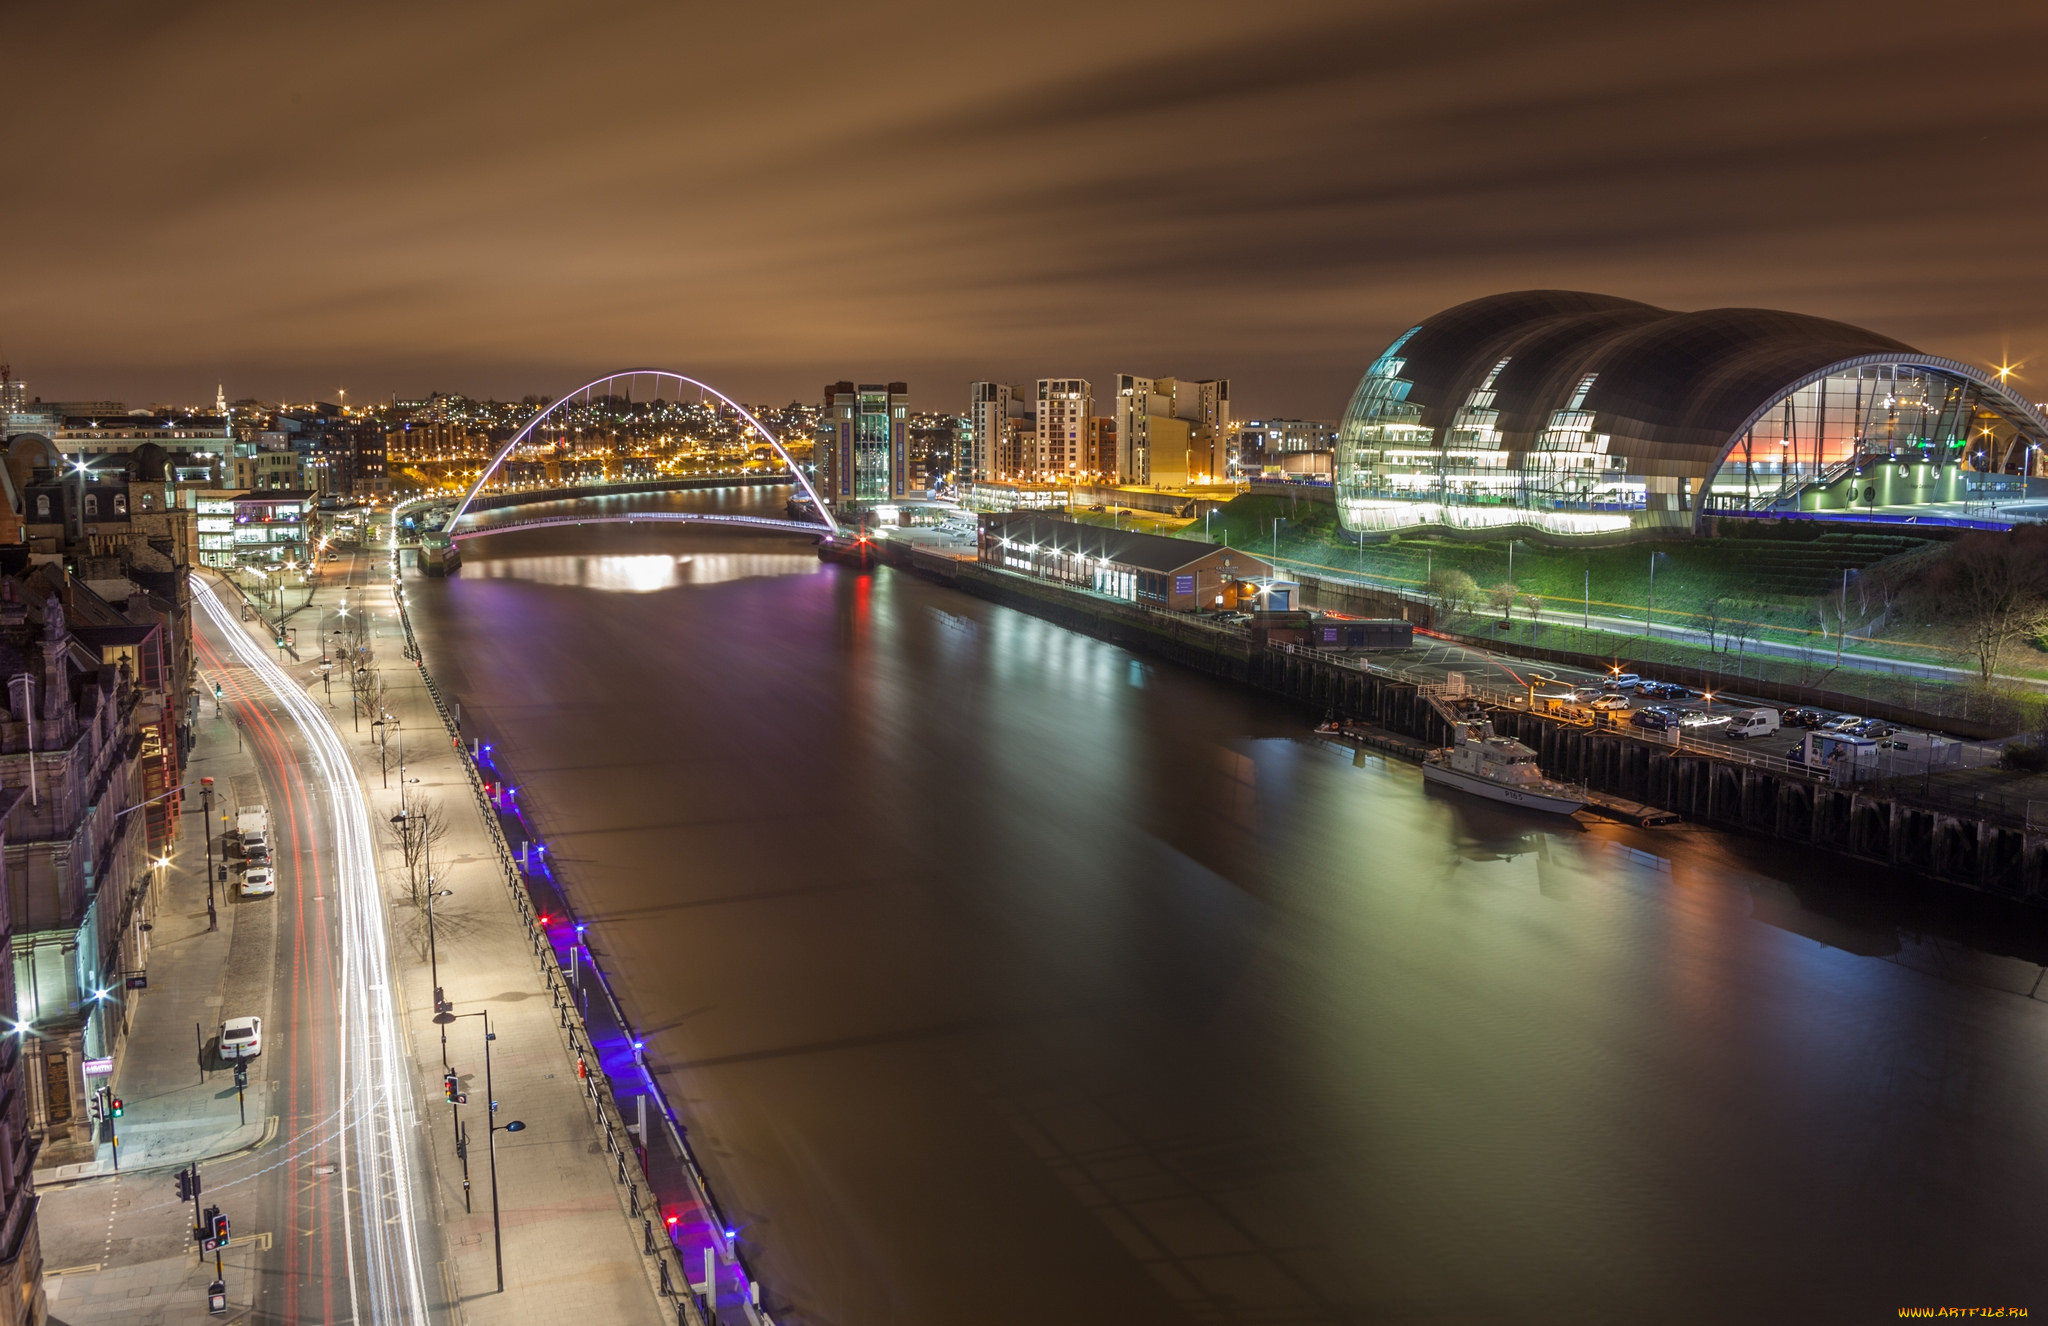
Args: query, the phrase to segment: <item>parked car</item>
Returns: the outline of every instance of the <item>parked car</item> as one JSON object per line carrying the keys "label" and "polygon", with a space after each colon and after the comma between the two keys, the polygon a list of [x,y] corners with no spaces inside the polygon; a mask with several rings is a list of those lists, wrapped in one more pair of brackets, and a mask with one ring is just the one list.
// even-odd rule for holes
{"label": "parked car", "polygon": [[1859,724],[1853,731],[1853,735],[1875,739],[1889,737],[1899,732],[1897,726],[1879,719],[1872,719]]}
{"label": "parked car", "polygon": [[1661,706],[1652,706],[1636,710],[1631,716],[1630,721],[1633,726],[1655,731],[1668,730],[1676,721],[1676,715],[1670,710]]}
{"label": "parked car", "polygon": [[1681,727],[1697,731],[1706,731],[1729,727],[1731,719],[1724,713],[1718,714],[1702,710],[1688,711],[1678,720]]}
{"label": "parked car", "polygon": [[1615,711],[1625,711],[1631,709],[1631,701],[1627,696],[1618,694],[1601,694],[1590,700],[1590,707],[1596,710]]}
{"label": "parked car", "polygon": [[1589,704],[1605,695],[1610,694],[1602,687],[1595,685],[1588,685],[1575,688],[1572,696],[1578,703]]}
{"label": "parked car", "polygon": [[248,1016],[225,1020],[220,1027],[219,1043],[221,1059],[252,1059],[259,1056],[262,1050],[262,1026],[260,1017]]}
{"label": "parked car", "polygon": [[1809,729],[1819,728],[1829,717],[1825,712],[1811,708],[1790,708],[1781,712],[1782,726]]}
{"label": "parked car", "polygon": [[1676,683],[1666,683],[1662,692],[1665,698],[1679,701],[1699,698],[1700,693],[1682,684]]}
{"label": "parked car", "polygon": [[1857,716],[1845,714],[1841,714],[1825,720],[1819,726],[1821,731],[1838,732],[1849,732],[1862,724],[1865,720]]}
{"label": "parked car", "polygon": [[1608,678],[1603,685],[1606,689],[1623,691],[1632,690],[1640,684],[1641,679],[1636,673],[1618,673]]}
{"label": "parked car", "polygon": [[275,880],[273,870],[267,866],[258,866],[250,868],[242,878],[239,888],[240,897],[251,898],[272,896],[275,892]]}

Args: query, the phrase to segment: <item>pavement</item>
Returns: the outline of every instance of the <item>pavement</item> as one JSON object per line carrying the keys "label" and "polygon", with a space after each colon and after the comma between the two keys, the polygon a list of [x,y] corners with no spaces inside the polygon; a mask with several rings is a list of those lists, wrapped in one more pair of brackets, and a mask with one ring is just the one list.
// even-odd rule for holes
{"label": "pavement", "polygon": [[[197,640],[203,673],[224,683],[225,705],[203,702],[188,778],[215,777],[215,816],[259,797],[271,807],[280,886],[274,899],[218,898],[219,930],[206,929],[204,840],[196,797],[164,881],[148,978],[112,1082],[126,1103],[117,1173],[110,1141],[89,1161],[37,1173],[51,1321],[71,1326],[208,1320],[204,1291],[217,1273],[227,1285],[230,1320],[377,1320],[375,1287],[349,1242],[350,1198],[339,986],[348,967],[333,897],[339,886],[327,781],[288,711],[208,623]],[[412,1203],[431,1318],[480,1326],[558,1321],[566,1312],[604,1323],[675,1322],[674,1300],[661,1300],[580,1085],[463,769],[414,665],[406,661],[383,555],[335,564],[308,606],[289,613],[304,661],[281,660],[286,673],[327,710],[318,666],[320,624],[333,625],[343,594],[365,623],[400,736],[382,752],[337,685],[329,714],[379,830],[398,811],[438,802],[449,832],[433,849],[436,903],[432,954],[394,842],[378,841],[388,940],[412,1084]],[[223,1016],[262,1015],[266,1045],[241,1102],[210,1044]],[[201,1201],[230,1215],[235,1235],[217,1262],[202,1258],[192,1237],[193,1206],[178,1200],[173,1171],[198,1161],[206,1188]],[[455,1108],[443,1103],[443,1029],[432,1022],[435,975],[460,1016],[447,1028],[446,1059],[471,1103],[458,1111],[469,1136],[467,1163],[456,1153]],[[500,1120],[525,1126],[495,1135],[499,1218],[494,1229],[482,1062],[482,1011],[494,1032],[491,1067]],[[242,628],[274,650],[261,622]]]}

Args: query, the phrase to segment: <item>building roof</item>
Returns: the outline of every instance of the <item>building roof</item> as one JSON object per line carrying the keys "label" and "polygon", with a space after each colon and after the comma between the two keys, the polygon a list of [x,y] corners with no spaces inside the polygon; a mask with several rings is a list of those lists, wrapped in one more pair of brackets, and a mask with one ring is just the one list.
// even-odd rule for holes
{"label": "building roof", "polygon": [[1041,514],[1020,512],[986,516],[984,522],[1012,541],[1082,555],[1134,569],[1171,574],[1219,552],[1230,551],[1263,570],[1270,570],[1270,564],[1256,554],[1207,543],[1083,524]]}
{"label": "building roof", "polygon": [[2041,429],[2048,420],[1977,367],[1924,354],[1893,338],[1845,323],[1789,312],[1741,307],[1678,312],[1612,296],[1563,290],[1526,290],[1477,298],[1438,313],[1418,324],[1396,351],[1408,402],[1422,408],[1421,424],[1441,439],[1473,392],[1498,368],[1494,386],[1501,450],[1526,451],[1587,377],[1593,380],[1581,408],[1627,422],[1645,472],[1706,474],[1763,409],[1825,371],[1859,362],[1919,365],[1976,381],[1987,402],[2020,426]]}

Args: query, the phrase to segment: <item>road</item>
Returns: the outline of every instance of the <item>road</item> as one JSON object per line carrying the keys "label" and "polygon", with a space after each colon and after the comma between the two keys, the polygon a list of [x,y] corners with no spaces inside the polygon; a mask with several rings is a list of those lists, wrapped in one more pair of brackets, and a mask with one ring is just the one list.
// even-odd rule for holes
{"label": "road", "polygon": [[[219,788],[221,796],[260,797],[271,809],[279,886],[273,899],[235,899],[230,881],[222,906],[275,909],[275,925],[250,924],[247,911],[239,915],[221,1016],[263,1016],[265,1048],[250,1077],[268,1082],[278,1124],[264,1145],[202,1165],[203,1205],[219,1205],[235,1233],[221,1260],[232,1307],[275,1322],[427,1323],[440,1317],[446,1288],[423,1269],[441,1262],[423,1169],[407,1053],[397,1020],[367,806],[325,705],[286,675],[209,585],[195,579],[195,641],[203,671],[222,686],[224,705],[202,717],[204,739],[233,743],[237,725],[256,758],[256,787]],[[55,1266],[101,1263],[110,1269],[64,1289],[52,1311],[64,1323],[136,1321],[134,1297],[107,1300],[116,1273],[155,1311],[181,1316],[179,1299],[200,1308],[214,1263],[201,1264],[190,1236],[192,1207],[178,1200],[172,1171],[127,1174],[48,1192],[42,1208]],[[104,1229],[104,1245],[68,1249],[63,1240],[83,1228]],[[225,1094],[234,1091],[221,1063],[209,1062]]]}

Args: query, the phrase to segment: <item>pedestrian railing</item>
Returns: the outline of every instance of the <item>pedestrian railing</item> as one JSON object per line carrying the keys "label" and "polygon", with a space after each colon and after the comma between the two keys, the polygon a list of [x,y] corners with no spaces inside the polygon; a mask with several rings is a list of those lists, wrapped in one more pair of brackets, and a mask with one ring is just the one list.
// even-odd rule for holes
{"label": "pedestrian railing", "polygon": [[[417,664],[422,683],[458,754],[506,884],[526,930],[528,945],[554,1006],[567,1051],[576,1064],[597,1133],[607,1148],[628,1218],[639,1225],[643,1254],[650,1259],[659,1294],[673,1303],[678,1326],[716,1326],[721,1270],[733,1284],[736,1309],[751,1326],[774,1326],[773,1319],[760,1304],[760,1283],[734,1243],[734,1230],[688,1142],[673,1105],[648,1066],[641,1045],[600,966],[588,962],[609,1013],[631,1044],[633,1056],[681,1162],[689,1194],[710,1227],[701,1262],[694,1276],[668,1224],[642,1156],[620,1138],[630,1132],[575,992],[579,985],[565,970],[527,887],[527,868],[506,841],[498,807],[486,785],[475,748],[465,743],[460,724],[425,665],[402,594],[396,600],[408,656]],[[566,920],[579,932],[572,907]]]}

